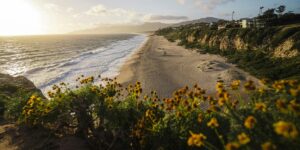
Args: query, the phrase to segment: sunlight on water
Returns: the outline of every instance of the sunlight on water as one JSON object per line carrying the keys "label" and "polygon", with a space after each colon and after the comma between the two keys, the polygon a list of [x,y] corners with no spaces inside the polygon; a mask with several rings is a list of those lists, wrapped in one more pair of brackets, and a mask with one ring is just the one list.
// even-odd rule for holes
{"label": "sunlight on water", "polygon": [[8,70],[4,71],[8,74],[15,76],[17,76],[23,73],[24,72],[26,72],[26,66],[22,65],[23,64],[19,62],[17,63],[11,64],[9,65],[10,67],[6,69]]}
{"label": "sunlight on water", "polygon": [[96,76],[100,75],[108,77],[113,77],[117,75],[121,66],[128,57],[133,53],[135,49],[141,45],[146,38],[146,35],[135,35],[131,34],[127,35],[81,35],[47,36],[10,37],[0,38],[0,73],[5,73],[15,76],[22,75],[33,81],[33,83],[45,93],[46,91],[50,89],[52,85],[62,82],[70,83],[70,87],[73,87],[75,79],[80,75],[91,76]]}

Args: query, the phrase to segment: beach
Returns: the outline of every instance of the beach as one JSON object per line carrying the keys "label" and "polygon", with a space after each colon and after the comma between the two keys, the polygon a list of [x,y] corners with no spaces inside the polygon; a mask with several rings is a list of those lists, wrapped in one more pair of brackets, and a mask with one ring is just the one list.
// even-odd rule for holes
{"label": "beach", "polygon": [[132,56],[121,68],[120,73],[117,78],[119,82],[126,85],[133,84],[138,81],[142,83],[142,87],[146,94],[154,90],[162,97],[170,97],[175,90],[187,86],[192,86],[197,83],[201,88],[206,89],[208,94],[215,94],[215,86],[217,81],[223,81],[225,85],[229,85],[231,81],[236,80],[246,81],[247,80],[252,80],[255,82],[259,82],[256,78],[238,68],[234,65],[226,62],[226,59],[220,56],[208,54],[200,53],[195,50],[189,50],[181,46],[178,46],[176,42],[170,42],[162,36],[150,35],[148,41],[138,50]]}

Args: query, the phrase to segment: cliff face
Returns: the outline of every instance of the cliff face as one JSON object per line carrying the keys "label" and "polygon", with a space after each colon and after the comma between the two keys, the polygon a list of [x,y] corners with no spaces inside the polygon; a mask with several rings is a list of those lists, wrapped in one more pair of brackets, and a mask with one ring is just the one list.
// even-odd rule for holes
{"label": "cliff face", "polygon": [[13,77],[9,75],[0,73],[0,119],[3,114],[5,107],[6,104],[16,100],[19,101],[23,98],[26,97],[30,96],[33,94],[40,95],[38,96],[44,97],[41,91],[35,87],[35,86],[31,81],[26,78],[22,76],[17,77]]}
{"label": "cliff face", "polygon": [[17,77],[13,77],[9,75],[3,74],[0,73],[0,93],[1,95],[5,95],[11,97],[20,92],[29,92],[33,93],[35,92],[41,94],[41,91],[35,87],[35,85],[30,81],[24,77],[22,76]]}
{"label": "cliff face", "polygon": [[0,122],[3,117],[4,113],[8,106],[8,105],[12,106],[15,104],[20,102],[27,97],[31,96],[32,94],[36,94],[42,97],[43,97],[43,95],[41,91],[35,87],[35,85],[30,81],[24,77],[22,76],[17,77],[13,77],[9,75],[3,74],[0,73]]}
{"label": "cliff face", "polygon": [[203,47],[216,48],[222,51],[231,50],[236,50],[240,51],[247,50],[263,50],[267,52],[271,56],[275,58],[289,58],[299,56],[300,46],[300,27],[276,27],[278,28],[260,29],[234,29],[212,30],[198,30],[190,32],[186,31],[185,35],[187,35],[185,39],[181,34],[181,41],[184,43],[198,45]]}
{"label": "cliff face", "polygon": [[193,25],[174,28],[167,28],[157,31],[156,34],[161,35],[172,41],[179,41],[179,44],[188,48],[198,49],[204,52],[221,55],[227,58],[229,62],[236,64],[241,68],[260,78],[268,78],[273,80],[286,79],[300,79],[300,24],[270,27],[260,29],[250,28],[249,29],[235,28],[224,29],[220,30],[212,29],[206,26],[199,26]]}

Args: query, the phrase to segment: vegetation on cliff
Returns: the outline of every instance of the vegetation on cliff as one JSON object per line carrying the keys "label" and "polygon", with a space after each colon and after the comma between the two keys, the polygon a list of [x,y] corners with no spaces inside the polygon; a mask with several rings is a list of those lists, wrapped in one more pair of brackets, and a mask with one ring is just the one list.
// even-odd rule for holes
{"label": "vegetation on cliff", "polygon": [[[105,86],[94,83],[95,77],[84,78],[83,76],[77,79],[80,86],[73,90],[68,89],[65,83],[53,86],[53,90],[48,92],[50,99],[46,100],[38,95],[33,95],[27,99],[19,99],[20,102],[14,101],[21,111],[10,111],[11,107],[5,110],[8,118],[16,120],[20,126],[25,126],[29,128],[43,128],[58,137],[77,136],[86,140],[92,149],[198,149],[252,149],[295,149],[300,146],[299,129],[300,123],[299,119],[300,109],[300,85],[298,81],[293,80],[270,83],[264,81],[265,86],[257,87],[250,81],[243,84],[238,81],[233,81],[229,88],[219,81],[216,86],[217,96],[207,95],[204,89],[196,85],[192,87],[185,87],[174,92],[173,97],[160,99],[154,91],[147,95],[143,94],[140,82],[125,88],[114,80],[104,78]],[[246,90],[248,93],[245,99],[239,96],[240,90]]]}
{"label": "vegetation on cliff", "polygon": [[274,80],[285,79],[300,79],[300,25],[294,24],[295,25],[266,27],[260,29],[254,28],[231,28],[218,30],[212,29],[210,27],[198,25],[193,25],[183,26],[176,28],[167,28],[157,31],[156,34],[164,36],[171,41],[180,41],[179,44],[189,48],[197,49],[202,52],[206,52],[215,54],[219,54],[228,58],[228,61],[238,65],[240,67],[258,77],[267,78]]}
{"label": "vegetation on cliff", "polygon": [[14,109],[10,109],[10,111],[21,111],[19,110],[23,108],[17,108],[19,104],[16,103],[20,102],[20,99],[26,99],[30,97],[33,94],[39,95],[40,97],[44,97],[43,96],[40,90],[36,88],[34,84],[30,81],[24,77],[20,76],[21,77],[13,77],[9,75],[3,74],[0,73],[0,119],[2,119],[5,111],[6,111],[7,107],[17,107],[13,110]]}

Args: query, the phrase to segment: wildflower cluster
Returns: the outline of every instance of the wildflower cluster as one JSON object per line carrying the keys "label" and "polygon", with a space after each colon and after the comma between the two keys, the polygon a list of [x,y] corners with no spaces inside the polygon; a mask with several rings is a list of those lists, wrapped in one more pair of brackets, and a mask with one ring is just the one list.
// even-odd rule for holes
{"label": "wildflower cluster", "polygon": [[[230,129],[236,131],[231,131],[229,135],[224,139],[224,134],[220,135],[220,130],[226,130],[226,127],[214,117],[208,120],[207,127],[211,128],[211,130],[215,130],[216,139],[219,139],[219,143],[222,143],[224,149],[234,149],[260,147],[263,149],[274,149],[284,145],[281,141],[275,140],[278,139],[285,138],[288,142],[285,144],[298,145],[297,140],[299,140],[297,124],[298,126],[300,121],[296,119],[299,115],[299,97],[298,93],[300,88],[300,84],[296,80],[278,81],[272,84],[266,84],[259,88],[255,86],[253,81],[244,82],[244,88],[248,93],[245,95],[249,95],[249,99],[241,99],[240,96],[232,96],[228,93],[234,93],[234,91],[239,90],[241,82],[236,80],[231,83],[230,86],[232,91],[226,90],[225,85],[221,82],[217,82],[216,87],[217,94],[216,99],[209,102],[208,112],[212,112],[231,122]],[[208,144],[210,141],[206,142],[207,149],[211,149]],[[201,123],[206,118],[201,117]],[[216,146],[216,142],[210,144]],[[261,144],[260,141],[267,141]],[[222,146],[217,148],[222,150]],[[244,105],[239,104],[239,102],[243,103]],[[208,134],[204,136],[209,137]]]}
{"label": "wildflower cluster", "polygon": [[[299,96],[300,84],[296,81],[278,81],[272,84],[267,83],[258,88],[253,81],[243,82],[236,80],[228,85],[217,81],[216,88],[216,95],[208,95],[205,90],[196,84],[192,87],[187,86],[175,91],[170,98],[160,98],[155,90],[148,94],[144,94],[141,83],[137,82],[133,85],[127,85],[125,88],[114,79],[100,79],[101,83],[97,83],[94,77],[78,78],[80,86],[73,90],[68,89],[67,84],[63,83],[53,87],[49,94],[50,100],[44,100],[36,96],[29,97],[24,106],[20,122],[29,123],[33,126],[39,125],[52,130],[61,136],[73,134],[81,136],[87,140],[93,148],[114,149],[185,149],[189,147],[204,149],[224,149],[228,150],[239,149],[249,149],[260,148],[264,150],[275,149],[282,149],[288,146],[293,149],[300,147],[299,128],[300,124],[299,117],[300,111]],[[237,95],[242,91],[247,91],[243,94]]]}
{"label": "wildflower cluster", "polygon": [[41,98],[34,95],[32,95],[27,101],[24,107],[23,106],[22,117],[19,119],[23,119],[21,120],[28,125],[35,125],[43,122],[43,117],[48,113],[52,110],[51,109],[47,102],[46,102]]}

